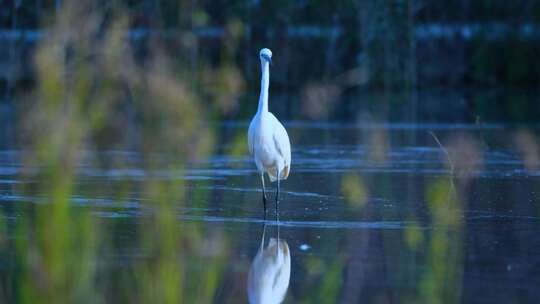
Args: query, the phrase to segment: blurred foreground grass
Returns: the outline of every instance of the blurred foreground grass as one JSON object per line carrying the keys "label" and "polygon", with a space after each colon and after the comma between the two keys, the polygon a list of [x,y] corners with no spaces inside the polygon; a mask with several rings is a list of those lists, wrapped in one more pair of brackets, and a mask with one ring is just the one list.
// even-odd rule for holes
{"label": "blurred foreground grass", "polygon": [[[183,180],[149,178],[142,182],[126,180],[107,188],[95,186],[88,189],[78,189],[82,163],[89,162],[93,168],[125,167],[121,160],[106,157],[88,158],[87,153],[101,149],[139,152],[143,168],[150,171],[155,164],[151,158],[158,153],[171,156],[167,164],[168,170],[181,173],[190,161],[206,157],[214,144],[211,128],[206,122],[220,106],[203,100],[198,79],[229,79],[234,85],[232,92],[226,84],[215,89],[228,91],[234,97],[217,102],[230,105],[243,82],[233,65],[223,69],[204,68],[203,75],[194,75],[182,61],[174,59],[159,41],[147,41],[144,56],[138,57],[128,35],[130,19],[119,6],[110,5],[101,10],[90,1],[74,2],[66,1],[35,53],[36,89],[19,100],[19,112],[24,113],[21,144],[26,150],[21,179],[31,181],[20,187],[21,193],[38,197],[40,201],[30,207],[29,215],[17,221],[15,238],[3,238],[2,246],[16,255],[16,264],[11,276],[1,278],[1,301],[28,303],[95,303],[106,302],[153,303],[210,302],[220,276],[220,259],[208,265],[198,276],[186,278],[186,252],[196,255],[205,248],[200,226],[192,225],[188,234],[177,218],[177,210],[186,204],[186,192]],[[120,200],[127,199],[135,189],[141,192],[150,215],[134,219],[140,256],[126,267],[108,268],[100,264],[98,257],[114,245],[116,226],[96,216],[92,206],[78,206],[72,203],[73,194],[88,190],[96,197],[107,194]],[[177,56],[195,46],[186,33],[186,44],[175,50]]]}

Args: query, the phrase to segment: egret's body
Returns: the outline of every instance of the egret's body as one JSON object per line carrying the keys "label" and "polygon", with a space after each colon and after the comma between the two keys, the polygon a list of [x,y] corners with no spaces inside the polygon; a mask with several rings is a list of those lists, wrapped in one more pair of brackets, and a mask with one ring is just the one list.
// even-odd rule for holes
{"label": "egret's body", "polygon": [[276,211],[278,207],[279,197],[279,181],[287,178],[290,172],[291,154],[290,144],[288,135],[284,127],[274,115],[268,110],[269,68],[272,54],[269,49],[261,49],[260,56],[262,71],[261,88],[258,109],[250,124],[248,132],[248,145],[250,154],[254,157],[254,160],[261,177],[263,192],[263,201],[266,216],[266,198],[264,180],[264,173],[267,173],[271,182],[277,181]]}
{"label": "egret's body", "polygon": [[254,160],[258,170],[262,174],[267,173],[271,182],[277,181],[279,172],[279,179],[283,180],[288,177],[290,165],[290,147],[288,135],[284,127],[272,113],[267,112],[263,114],[257,113],[250,125],[249,131],[250,153],[254,156]]}

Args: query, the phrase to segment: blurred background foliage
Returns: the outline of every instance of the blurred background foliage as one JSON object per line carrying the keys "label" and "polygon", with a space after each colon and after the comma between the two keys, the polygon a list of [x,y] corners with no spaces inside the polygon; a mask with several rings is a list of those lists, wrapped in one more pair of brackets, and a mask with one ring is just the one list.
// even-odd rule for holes
{"label": "blurred background foliage", "polygon": [[[540,64],[534,55],[539,53],[540,25],[540,4],[535,1],[458,1],[450,3],[429,0],[393,1],[262,1],[258,0],[226,2],[204,1],[143,0],[139,1],[93,1],[92,8],[102,10],[104,24],[116,19],[118,10],[128,17],[129,43],[134,47],[136,61],[146,61],[151,53],[148,48],[157,42],[173,52],[171,65],[180,67],[192,86],[198,86],[206,101],[213,101],[216,117],[228,119],[247,119],[256,107],[258,80],[258,49],[268,47],[275,51],[275,63],[272,73],[273,108],[289,119],[341,119],[356,120],[358,111],[371,111],[376,117],[397,121],[490,121],[532,122],[540,113],[537,97],[540,84]],[[63,1],[34,1],[3,1],[0,5],[0,41],[5,47],[0,50],[0,90],[7,100],[35,85],[36,73],[30,57],[49,29],[59,20]],[[442,111],[447,105],[455,111]],[[217,73],[206,73],[215,68]]]}

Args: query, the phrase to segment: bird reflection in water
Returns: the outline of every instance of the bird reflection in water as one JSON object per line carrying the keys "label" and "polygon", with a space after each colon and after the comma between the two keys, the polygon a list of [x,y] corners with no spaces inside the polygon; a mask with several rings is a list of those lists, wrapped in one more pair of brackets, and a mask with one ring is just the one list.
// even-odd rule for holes
{"label": "bird reflection in water", "polygon": [[278,238],[270,238],[268,245],[265,249],[264,245],[266,225],[266,223],[263,228],[262,238],[260,247],[251,265],[248,277],[247,290],[249,303],[254,304],[260,304],[281,303],[284,299],[289,285],[291,268],[290,261],[290,253],[288,245],[286,241],[279,238],[279,224],[278,227]]}

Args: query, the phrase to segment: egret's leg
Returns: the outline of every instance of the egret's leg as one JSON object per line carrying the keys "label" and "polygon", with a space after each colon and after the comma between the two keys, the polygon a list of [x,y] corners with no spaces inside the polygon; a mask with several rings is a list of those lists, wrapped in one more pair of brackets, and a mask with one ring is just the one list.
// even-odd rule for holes
{"label": "egret's leg", "polygon": [[260,252],[262,252],[264,248],[265,233],[266,225],[266,221],[263,225],[263,230],[261,243],[260,247],[259,251],[260,249]]}
{"label": "egret's leg", "polygon": [[264,220],[266,220],[266,216],[267,212],[266,205],[267,200],[265,192],[265,188],[264,173],[261,174],[261,175],[263,198],[264,216]]}
{"label": "egret's leg", "polygon": [[276,200],[276,216],[278,223],[279,221],[279,201],[280,183],[280,172],[278,168],[277,170],[277,183]]}
{"label": "egret's leg", "polygon": [[277,249],[279,249],[280,239],[280,226],[278,222],[277,229],[277,241],[278,245]]}
{"label": "egret's leg", "polygon": [[276,201],[276,216],[278,235],[278,247],[279,245],[279,241],[280,237],[279,232],[280,232],[279,225],[280,225],[279,220],[279,200],[280,182],[280,173],[278,168],[277,170],[277,182]]}

